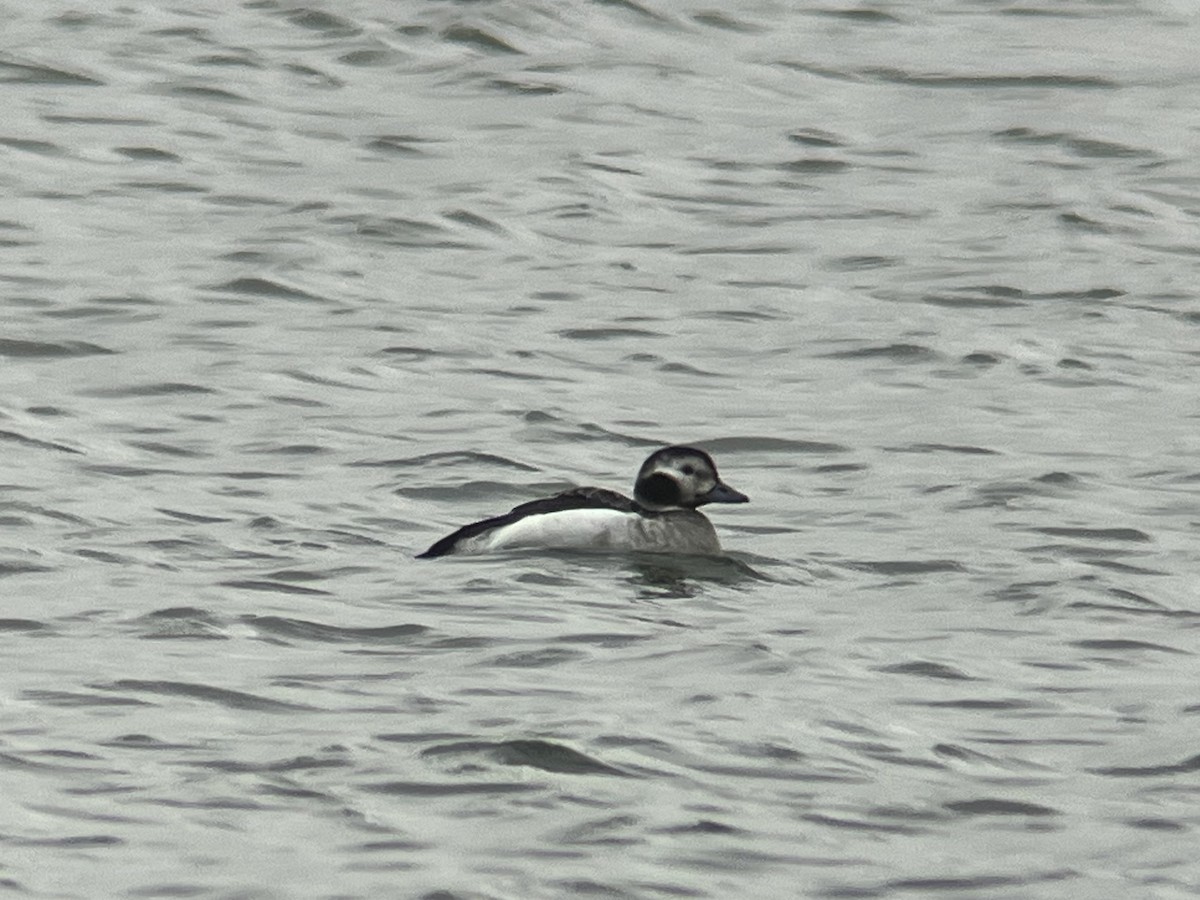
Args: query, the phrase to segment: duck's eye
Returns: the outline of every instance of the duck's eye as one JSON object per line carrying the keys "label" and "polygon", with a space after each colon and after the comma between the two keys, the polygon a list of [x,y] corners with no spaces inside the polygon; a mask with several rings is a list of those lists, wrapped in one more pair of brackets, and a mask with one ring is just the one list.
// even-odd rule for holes
{"label": "duck's eye", "polygon": [[692,465],[688,464],[683,466],[681,470],[684,475],[691,476],[695,474],[695,469]]}

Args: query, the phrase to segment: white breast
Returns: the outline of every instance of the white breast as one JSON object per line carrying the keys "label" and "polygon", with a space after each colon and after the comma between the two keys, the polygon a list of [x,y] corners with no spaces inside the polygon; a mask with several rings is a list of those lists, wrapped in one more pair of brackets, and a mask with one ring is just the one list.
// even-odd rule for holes
{"label": "white breast", "polygon": [[681,511],[648,517],[624,511],[605,509],[578,509],[532,515],[462,542],[454,551],[461,553],[483,553],[501,550],[535,548],[610,551],[634,551],[715,554],[720,552],[720,546],[711,523],[701,514],[693,511]]}

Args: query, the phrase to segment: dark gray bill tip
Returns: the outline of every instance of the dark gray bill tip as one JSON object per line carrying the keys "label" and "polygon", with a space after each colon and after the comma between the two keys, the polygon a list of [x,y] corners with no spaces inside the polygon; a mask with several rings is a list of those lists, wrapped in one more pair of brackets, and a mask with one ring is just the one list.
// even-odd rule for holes
{"label": "dark gray bill tip", "polygon": [[749,502],[749,498],[744,494],[727,486],[723,482],[718,482],[716,486],[706,494],[703,498],[705,502],[726,503],[744,503]]}

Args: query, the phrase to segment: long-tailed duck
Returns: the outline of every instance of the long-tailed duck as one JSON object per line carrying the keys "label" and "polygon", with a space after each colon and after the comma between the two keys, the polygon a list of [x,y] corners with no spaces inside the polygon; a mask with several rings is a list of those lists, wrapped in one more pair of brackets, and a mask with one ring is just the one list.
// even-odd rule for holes
{"label": "long-tailed duck", "polygon": [[506,514],[468,524],[433,544],[417,558],[433,558],[453,554],[476,554],[513,549],[564,549],[618,552],[625,551],[716,555],[722,551],[712,523],[696,508],[707,503],[746,503],[749,497],[721,482],[711,456],[699,449],[671,445],[649,455],[636,476],[633,499],[603,488],[581,487],[516,506]]}

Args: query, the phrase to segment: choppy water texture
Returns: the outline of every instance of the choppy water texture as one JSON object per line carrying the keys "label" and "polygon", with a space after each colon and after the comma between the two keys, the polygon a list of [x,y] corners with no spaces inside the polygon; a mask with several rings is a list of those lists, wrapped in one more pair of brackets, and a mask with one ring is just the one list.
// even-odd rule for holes
{"label": "choppy water texture", "polygon": [[[286,898],[791,897],[1173,898],[1200,895],[1199,551],[1200,15],[1193,3],[1062,0],[924,3],[360,2],[209,3],[2,4],[0,168],[2,702],[0,884],[9,896]],[[700,442],[752,504],[713,511],[729,560],[531,556],[415,561],[412,556],[450,528],[573,483],[625,489],[651,447]]]}

